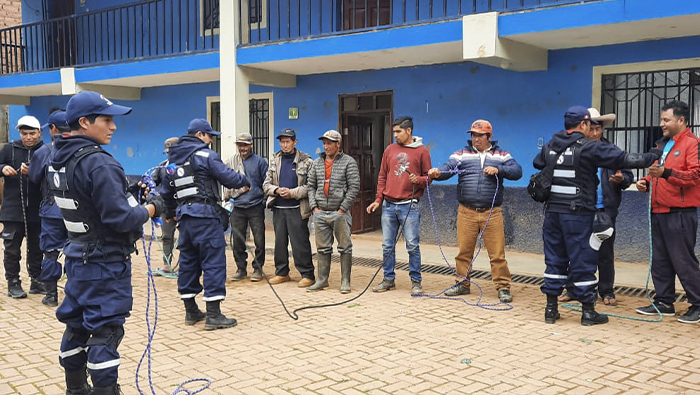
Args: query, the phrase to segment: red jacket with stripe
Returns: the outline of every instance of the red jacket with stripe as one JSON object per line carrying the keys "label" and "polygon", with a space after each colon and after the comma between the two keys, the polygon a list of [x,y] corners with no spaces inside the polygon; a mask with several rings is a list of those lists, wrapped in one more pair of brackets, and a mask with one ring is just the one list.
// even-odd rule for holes
{"label": "red jacket with stripe", "polygon": [[[666,157],[663,165],[665,169],[661,177],[652,178],[648,175],[644,178],[651,187],[652,191],[652,213],[668,213],[673,208],[690,208],[700,206],[700,165],[699,161],[700,141],[688,128],[672,138],[675,142]],[[665,138],[657,142],[657,147],[663,149],[669,140]]]}

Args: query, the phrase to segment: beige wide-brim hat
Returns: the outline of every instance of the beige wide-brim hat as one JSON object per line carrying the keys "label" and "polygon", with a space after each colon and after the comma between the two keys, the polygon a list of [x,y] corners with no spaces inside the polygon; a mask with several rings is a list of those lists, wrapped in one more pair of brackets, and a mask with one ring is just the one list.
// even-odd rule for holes
{"label": "beige wide-brim hat", "polygon": [[591,116],[591,120],[596,122],[600,124],[604,128],[608,127],[614,122],[616,118],[616,114],[609,114],[601,115],[596,108],[589,108],[588,110]]}

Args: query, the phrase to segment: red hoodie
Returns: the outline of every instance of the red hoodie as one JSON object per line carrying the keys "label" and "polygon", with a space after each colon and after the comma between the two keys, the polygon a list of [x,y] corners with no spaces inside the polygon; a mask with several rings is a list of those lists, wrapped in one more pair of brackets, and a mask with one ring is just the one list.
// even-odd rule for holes
{"label": "red hoodie", "polygon": [[[669,213],[671,208],[690,208],[700,206],[700,166],[698,154],[700,147],[700,140],[688,128],[672,138],[675,142],[665,159],[664,166],[665,170],[662,176],[653,179],[648,175],[644,178],[652,189],[652,213]],[[663,149],[663,145],[658,147]]]}
{"label": "red hoodie", "polygon": [[[431,161],[429,152],[426,147],[422,145],[422,138],[414,136],[414,142],[405,146],[394,143],[388,146],[384,152],[378,177],[378,181],[377,192],[375,202],[380,203],[386,198],[391,201],[398,201],[410,199],[413,192],[413,198],[418,198],[423,195],[428,179],[427,174],[431,166]],[[414,187],[409,178],[409,173],[414,174],[418,177],[420,182]]]}

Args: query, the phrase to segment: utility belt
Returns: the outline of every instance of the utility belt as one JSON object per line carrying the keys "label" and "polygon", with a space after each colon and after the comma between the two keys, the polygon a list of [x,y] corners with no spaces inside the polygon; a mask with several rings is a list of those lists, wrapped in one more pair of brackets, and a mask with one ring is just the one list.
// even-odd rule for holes
{"label": "utility belt", "polygon": [[181,200],[178,200],[178,205],[190,205],[195,203],[204,204],[221,207],[216,201],[216,199],[210,198],[196,197],[192,197],[190,198],[185,198]]}
{"label": "utility belt", "polygon": [[418,198],[409,199],[399,200],[395,200],[388,198],[385,197],[384,199],[390,203],[397,205],[401,205],[413,203],[419,203],[420,199]]}

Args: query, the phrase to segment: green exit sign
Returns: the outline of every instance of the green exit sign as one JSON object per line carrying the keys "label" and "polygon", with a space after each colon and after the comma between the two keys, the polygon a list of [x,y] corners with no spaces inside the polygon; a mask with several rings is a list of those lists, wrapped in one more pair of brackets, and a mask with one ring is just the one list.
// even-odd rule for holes
{"label": "green exit sign", "polygon": [[299,115],[299,109],[297,108],[289,108],[289,119],[292,120],[298,119]]}

